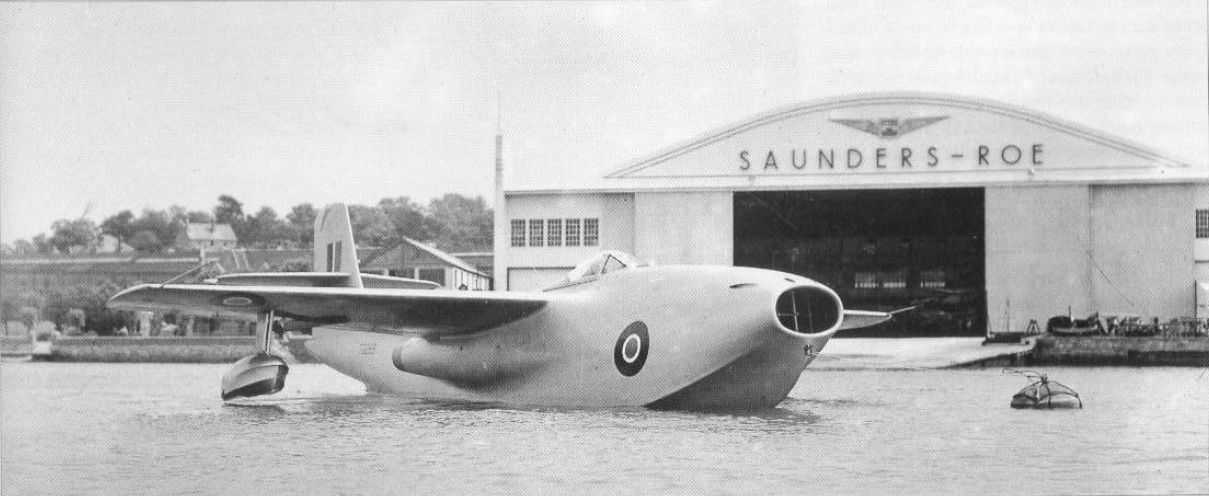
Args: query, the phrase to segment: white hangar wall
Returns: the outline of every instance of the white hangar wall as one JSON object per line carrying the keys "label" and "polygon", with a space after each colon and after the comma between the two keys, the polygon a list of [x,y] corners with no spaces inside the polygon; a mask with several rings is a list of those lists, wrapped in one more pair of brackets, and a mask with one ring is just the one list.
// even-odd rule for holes
{"label": "white hangar wall", "polygon": [[[1196,239],[1195,244],[1194,256],[1197,262],[1196,276],[1197,280],[1209,284],[1209,237]],[[1194,195],[1195,209],[1202,211],[1209,211],[1209,183],[1198,185]]]}
{"label": "white hangar wall", "polygon": [[633,254],[640,259],[663,264],[702,264],[729,265],[733,263],[733,193],[727,191],[715,192],[683,192],[635,193],[634,216],[635,233]]}
{"label": "white hangar wall", "polygon": [[[505,265],[496,269],[497,279],[501,275],[506,277],[505,286],[497,283],[497,287],[513,290],[539,290],[555,283],[577,264],[601,250],[617,250],[634,253],[634,194],[608,194],[540,194],[508,196],[506,217],[509,221],[502,238],[506,244]],[[547,221],[551,219],[574,220],[596,219],[598,223],[598,242],[586,246],[581,240],[576,246],[567,246],[563,243],[553,247],[544,242],[540,246],[511,247],[510,220],[538,220]]]}
{"label": "white hangar wall", "polygon": [[1098,185],[1091,188],[1092,228],[1095,266],[1093,281],[1096,308],[1103,312],[1118,310],[1149,316],[1169,317],[1192,316],[1195,298],[1194,252],[1195,228],[1194,187],[1190,185]]}
{"label": "white hangar wall", "polygon": [[1193,315],[1196,275],[1190,270],[1194,265],[1194,188],[1189,185],[1133,185],[1002,186],[986,188],[986,273],[988,326],[994,332],[1024,331],[1031,318],[1044,328],[1044,317],[1073,313],[1079,319],[1093,312],[1172,317]]}
{"label": "white hangar wall", "polygon": [[1038,319],[1042,328],[1049,316],[1066,314],[1069,306],[1076,315],[1086,314],[1093,305],[1089,266],[1089,194],[1087,185],[1036,187],[1003,186],[986,188],[985,228],[986,278],[988,328],[995,332],[1026,329],[1029,319]]}
{"label": "white hangar wall", "polygon": [[[1195,277],[1198,282],[1198,287],[1196,292],[1197,318],[1209,318],[1209,237],[1200,237],[1195,240],[1194,257],[1196,261]],[[1197,186],[1194,196],[1195,209],[1199,212],[1209,212],[1209,183],[1204,183]]]}

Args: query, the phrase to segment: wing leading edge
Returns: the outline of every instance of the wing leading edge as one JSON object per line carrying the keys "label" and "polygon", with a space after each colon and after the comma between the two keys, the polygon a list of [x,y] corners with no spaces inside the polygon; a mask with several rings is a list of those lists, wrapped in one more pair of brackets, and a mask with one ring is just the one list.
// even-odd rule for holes
{"label": "wing leading edge", "polygon": [[106,303],[110,308],[132,310],[175,310],[194,315],[215,315],[251,319],[270,310],[281,316],[316,322],[356,322],[411,330],[428,337],[468,334],[488,329],[523,318],[541,309],[548,303],[548,299],[539,294],[426,290],[259,286],[206,285],[189,284],[173,285],[146,284],[130,288],[115,295]]}
{"label": "wing leading edge", "polygon": [[840,330],[847,330],[868,327],[889,321],[899,314],[912,311],[917,307],[908,307],[888,312],[882,312],[858,310],[843,310],[844,317],[841,325]]}

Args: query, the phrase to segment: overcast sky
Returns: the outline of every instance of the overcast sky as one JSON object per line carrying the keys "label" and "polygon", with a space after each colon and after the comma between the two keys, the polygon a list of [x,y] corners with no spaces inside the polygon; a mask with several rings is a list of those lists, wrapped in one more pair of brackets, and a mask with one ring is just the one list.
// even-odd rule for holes
{"label": "overcast sky", "polygon": [[423,201],[447,192],[493,197],[493,144],[499,103],[508,167],[522,175],[598,176],[631,160],[711,129],[776,107],[824,97],[876,91],[942,92],[996,100],[1041,111],[1127,138],[1203,168],[1209,163],[1209,79],[1206,2],[1172,0],[1141,2],[957,2],[713,3],[709,2],[539,3],[0,3],[0,242],[46,232],[53,220],[85,214],[97,222],[123,209],[165,208],[173,203],[209,211],[224,192],[241,200],[249,213],[267,204],[283,215],[294,203],[375,203],[383,197],[408,196]]}

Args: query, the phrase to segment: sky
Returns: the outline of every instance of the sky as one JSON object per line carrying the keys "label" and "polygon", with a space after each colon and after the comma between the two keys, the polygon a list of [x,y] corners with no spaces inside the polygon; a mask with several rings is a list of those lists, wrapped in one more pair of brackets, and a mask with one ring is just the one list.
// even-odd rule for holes
{"label": "sky", "polygon": [[994,100],[1044,112],[1146,145],[1197,167],[1209,167],[1209,27],[1205,2],[1175,1],[857,2],[560,2],[538,3],[334,2],[0,3],[0,241],[8,243],[48,231],[53,220],[86,216],[97,222],[122,210],[163,209],[173,204],[210,211],[221,193],[236,196],[249,214],[266,205],[283,215],[298,202],[375,204],[380,198],[406,196],[424,202],[448,192],[493,199],[494,135],[503,133],[509,185],[537,179],[598,177],[651,152],[770,109],[820,98],[881,91],[938,92]]}

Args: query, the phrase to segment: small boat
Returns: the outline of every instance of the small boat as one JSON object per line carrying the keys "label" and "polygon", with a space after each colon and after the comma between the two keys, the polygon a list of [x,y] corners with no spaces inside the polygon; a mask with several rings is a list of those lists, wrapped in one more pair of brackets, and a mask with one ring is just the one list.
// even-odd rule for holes
{"label": "small boat", "polygon": [[1082,408],[1082,402],[1077,392],[1070,388],[1055,381],[1048,380],[1048,375],[1026,370],[1003,369],[1003,373],[1023,375],[1033,382],[1019,391],[1011,398],[1011,408],[1053,409],[1058,408]]}
{"label": "small boat", "polygon": [[1047,332],[1057,335],[1074,336],[1079,336],[1100,335],[1107,334],[1098,314],[1093,314],[1086,319],[1074,319],[1069,316],[1057,316],[1050,318],[1047,322]]}

